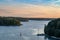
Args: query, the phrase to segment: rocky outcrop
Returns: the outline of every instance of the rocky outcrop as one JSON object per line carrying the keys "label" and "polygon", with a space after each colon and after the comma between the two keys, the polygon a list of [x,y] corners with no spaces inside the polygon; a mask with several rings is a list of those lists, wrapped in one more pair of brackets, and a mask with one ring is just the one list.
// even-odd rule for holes
{"label": "rocky outcrop", "polygon": [[20,26],[21,24],[19,20],[11,18],[8,18],[0,17],[0,26]]}
{"label": "rocky outcrop", "polygon": [[49,35],[49,36],[60,37],[60,18],[53,20],[48,23],[48,25],[45,25],[45,26],[44,30],[45,34]]}

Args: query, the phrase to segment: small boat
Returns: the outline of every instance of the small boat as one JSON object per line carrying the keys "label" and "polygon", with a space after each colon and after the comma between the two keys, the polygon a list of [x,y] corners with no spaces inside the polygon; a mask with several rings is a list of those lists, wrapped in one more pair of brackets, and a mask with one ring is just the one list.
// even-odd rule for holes
{"label": "small boat", "polygon": [[46,34],[37,34],[37,36],[44,36]]}

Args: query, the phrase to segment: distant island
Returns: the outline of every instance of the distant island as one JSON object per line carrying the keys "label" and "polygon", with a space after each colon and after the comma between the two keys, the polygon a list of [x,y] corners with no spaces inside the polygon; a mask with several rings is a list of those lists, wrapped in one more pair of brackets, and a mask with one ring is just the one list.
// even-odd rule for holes
{"label": "distant island", "polygon": [[28,18],[20,17],[3,17],[6,18],[11,18],[16,19],[22,22],[28,22],[30,20]]}
{"label": "distant island", "polygon": [[11,18],[16,19],[22,22],[28,22],[30,20],[53,20],[58,18],[33,18],[21,17],[3,17],[6,18]]}
{"label": "distant island", "polygon": [[30,20],[53,20],[58,18],[27,18]]}
{"label": "distant island", "polygon": [[4,17],[0,17],[0,26],[20,26],[21,24],[19,20],[12,18]]}

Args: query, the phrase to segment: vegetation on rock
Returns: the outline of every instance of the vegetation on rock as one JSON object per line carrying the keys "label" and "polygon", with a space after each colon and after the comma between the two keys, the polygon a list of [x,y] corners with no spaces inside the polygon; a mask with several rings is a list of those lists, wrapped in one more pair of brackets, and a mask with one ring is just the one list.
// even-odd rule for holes
{"label": "vegetation on rock", "polygon": [[44,30],[45,34],[46,34],[50,36],[60,37],[60,18],[53,20],[48,23],[49,24],[45,26]]}
{"label": "vegetation on rock", "polygon": [[20,21],[12,18],[0,17],[0,26],[17,26],[21,25]]}

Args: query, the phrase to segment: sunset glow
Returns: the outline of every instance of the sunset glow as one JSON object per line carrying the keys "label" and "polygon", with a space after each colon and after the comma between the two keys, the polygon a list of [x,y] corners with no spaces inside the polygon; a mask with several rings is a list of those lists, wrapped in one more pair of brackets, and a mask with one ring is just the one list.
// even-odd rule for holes
{"label": "sunset glow", "polygon": [[21,17],[26,17],[39,18],[60,18],[60,0],[0,0],[0,16],[8,16]]}

